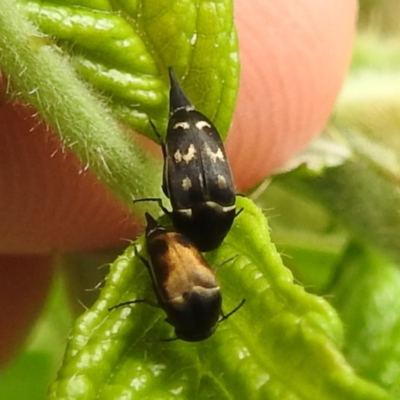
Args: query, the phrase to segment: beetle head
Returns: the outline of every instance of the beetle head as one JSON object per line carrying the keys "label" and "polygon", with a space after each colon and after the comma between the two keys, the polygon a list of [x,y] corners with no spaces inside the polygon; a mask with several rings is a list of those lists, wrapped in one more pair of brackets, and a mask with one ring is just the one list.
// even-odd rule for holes
{"label": "beetle head", "polygon": [[175,333],[178,339],[192,342],[204,340],[213,334],[217,327],[219,318],[221,314],[222,299],[219,287],[212,288],[194,287],[192,292],[184,293],[180,298],[172,299],[166,307],[167,320],[175,329]]}

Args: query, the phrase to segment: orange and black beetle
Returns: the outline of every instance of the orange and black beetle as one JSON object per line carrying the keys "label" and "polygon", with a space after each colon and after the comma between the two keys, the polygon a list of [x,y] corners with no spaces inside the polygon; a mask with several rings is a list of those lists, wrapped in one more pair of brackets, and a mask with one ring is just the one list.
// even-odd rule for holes
{"label": "orange and black beetle", "polygon": [[146,213],[145,216],[147,221],[146,234],[146,247],[149,261],[137,254],[146,266],[151,276],[153,286],[157,299],[157,304],[147,300],[134,300],[119,304],[113,308],[140,302],[156,305],[164,310],[167,315],[166,321],[172,325],[175,329],[176,338],[192,342],[204,340],[214,333],[219,323],[225,320],[242,306],[244,300],[233,310],[228,314],[224,315],[221,308],[222,304],[222,298],[219,285],[214,273],[200,252],[185,235],[175,232],[169,232],[156,221],[150,214]]}

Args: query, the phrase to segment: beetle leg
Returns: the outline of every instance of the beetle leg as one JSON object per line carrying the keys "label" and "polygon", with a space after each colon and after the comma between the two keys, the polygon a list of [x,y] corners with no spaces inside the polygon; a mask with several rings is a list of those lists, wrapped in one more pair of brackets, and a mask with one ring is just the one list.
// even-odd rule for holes
{"label": "beetle leg", "polygon": [[224,314],[222,310],[221,311],[222,316],[220,320],[218,321],[219,323],[224,321],[226,320],[237,311],[242,307],[246,300],[244,298],[236,307],[227,314]]}
{"label": "beetle leg", "polygon": [[108,311],[111,311],[117,308],[133,304],[140,303],[144,303],[154,307],[160,308],[158,304],[146,299],[136,299],[134,300],[128,301],[121,303],[118,304],[109,308],[108,307]]}
{"label": "beetle leg", "polygon": [[160,198],[144,198],[140,199],[135,199],[134,198],[133,203],[143,202],[148,201],[157,202],[159,206],[164,213],[169,216],[171,213],[170,211],[165,208],[162,202],[162,199]]}
{"label": "beetle leg", "polygon": [[161,145],[164,158],[166,157],[166,151],[164,143],[164,141],[161,135],[158,131],[156,127],[152,121],[152,120],[149,119],[149,122],[152,127],[154,132],[158,139],[160,145]]}
{"label": "beetle leg", "polygon": [[237,217],[243,212],[244,208],[242,208],[235,213],[235,219]]}

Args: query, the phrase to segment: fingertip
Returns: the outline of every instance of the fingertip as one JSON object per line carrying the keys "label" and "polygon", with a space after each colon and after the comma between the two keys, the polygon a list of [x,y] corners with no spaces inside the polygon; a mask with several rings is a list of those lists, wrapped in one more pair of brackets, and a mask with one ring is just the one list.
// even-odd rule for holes
{"label": "fingertip", "polygon": [[230,133],[226,145],[238,188],[243,191],[254,185],[284,163],[287,159],[306,146],[311,139],[320,133],[330,113],[348,67],[350,59],[357,12],[357,2],[348,0],[329,0],[322,3],[311,0],[296,2],[285,0],[277,2],[258,0],[253,1],[239,0],[235,2],[235,18],[238,32],[241,61],[241,78],[237,105]]}

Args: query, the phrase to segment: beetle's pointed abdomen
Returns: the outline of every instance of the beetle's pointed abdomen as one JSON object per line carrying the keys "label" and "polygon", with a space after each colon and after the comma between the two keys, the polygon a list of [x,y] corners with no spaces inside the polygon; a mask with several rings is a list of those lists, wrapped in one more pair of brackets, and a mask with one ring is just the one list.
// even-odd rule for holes
{"label": "beetle's pointed abdomen", "polygon": [[184,108],[193,108],[193,107],[189,100],[184,93],[180,87],[179,83],[172,69],[173,68],[169,68],[170,90],[170,116],[179,109]]}

